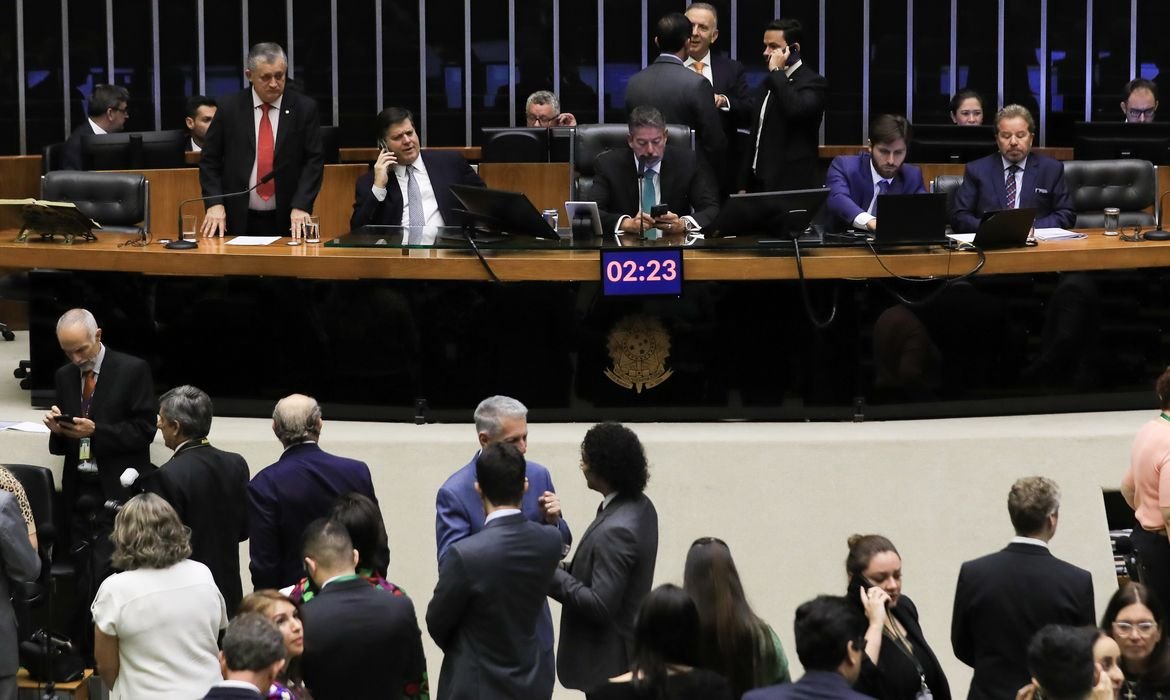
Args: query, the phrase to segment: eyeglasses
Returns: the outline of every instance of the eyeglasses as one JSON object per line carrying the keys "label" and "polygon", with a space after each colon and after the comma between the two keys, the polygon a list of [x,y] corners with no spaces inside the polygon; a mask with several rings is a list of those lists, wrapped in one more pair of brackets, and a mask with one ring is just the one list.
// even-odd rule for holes
{"label": "eyeglasses", "polygon": [[1152,107],[1144,110],[1134,109],[1128,109],[1127,112],[1129,119],[1134,120],[1143,120],[1153,118],[1157,107]]}
{"label": "eyeglasses", "polygon": [[528,121],[544,126],[553,125],[559,117],[561,115],[541,116],[529,114],[530,115],[526,115]]}
{"label": "eyeglasses", "polygon": [[1123,636],[1130,636],[1136,632],[1139,637],[1148,637],[1153,634],[1157,627],[1157,623],[1153,621],[1142,621],[1137,623],[1126,621],[1113,621],[1112,626],[1114,631]]}

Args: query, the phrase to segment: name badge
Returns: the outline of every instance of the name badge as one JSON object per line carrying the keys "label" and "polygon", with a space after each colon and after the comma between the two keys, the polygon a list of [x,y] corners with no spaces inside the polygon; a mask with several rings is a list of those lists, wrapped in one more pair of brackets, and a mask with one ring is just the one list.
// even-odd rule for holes
{"label": "name badge", "polygon": [[79,453],[79,462],[77,468],[80,473],[97,473],[97,466],[91,461],[91,441],[90,437],[80,438]]}

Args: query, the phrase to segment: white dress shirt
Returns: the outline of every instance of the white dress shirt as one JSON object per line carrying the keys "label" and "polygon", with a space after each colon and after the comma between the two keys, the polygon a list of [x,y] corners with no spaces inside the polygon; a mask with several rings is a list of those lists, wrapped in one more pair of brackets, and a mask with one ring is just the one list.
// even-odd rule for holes
{"label": "white dress shirt", "polygon": [[[420,154],[411,166],[397,165],[393,166],[396,178],[402,197],[403,204],[401,226],[408,226],[410,221],[407,168],[412,166],[415,170],[415,179],[419,188],[421,197],[424,217],[424,225],[428,227],[440,227],[446,225],[439,209],[437,199],[426,168],[425,161]],[[384,201],[388,190],[375,185],[370,188],[372,193],[379,202]]]}
{"label": "white dress shirt", "polygon": [[859,230],[863,230],[867,228],[868,223],[875,218],[877,200],[879,193],[878,183],[884,180],[889,184],[892,184],[892,179],[882,177],[875,169],[871,158],[870,165],[873,189],[873,195],[869,204],[867,211],[863,211],[858,214],[853,221],[853,227]]}
{"label": "white dress shirt", "polygon": [[88,119],[89,124],[94,134],[104,134],[109,133],[91,119]]}
{"label": "white dress shirt", "polygon": [[[767,90],[763,99],[758,117],[759,127],[757,131],[757,137],[754,146],[754,153],[752,163],[752,171],[755,172],[757,168],[760,141],[762,136],[764,118],[765,116],[771,90]],[[787,78],[791,77],[792,73],[796,71],[802,64],[802,58],[794,64],[783,69]]]}
{"label": "white dress shirt", "polygon": [[[694,65],[697,61],[703,63],[703,69],[701,74],[713,85],[713,73],[710,61],[711,55],[709,50],[706,55],[696,60],[689,56],[684,63],[687,68],[694,71]],[[717,95],[723,97],[724,106],[718,108],[722,111],[729,111],[729,100],[726,95]]]}
{"label": "white dress shirt", "polygon": [[[258,150],[260,120],[264,112],[260,107],[263,102],[253,87],[252,93],[253,99],[254,142],[256,146],[256,155],[249,178],[249,187],[255,187],[258,178],[268,173],[258,173]],[[253,189],[249,196],[249,209],[260,211],[276,210],[276,200],[275,195],[266,201]],[[272,128],[274,155],[283,95],[272,103],[267,115]]]}

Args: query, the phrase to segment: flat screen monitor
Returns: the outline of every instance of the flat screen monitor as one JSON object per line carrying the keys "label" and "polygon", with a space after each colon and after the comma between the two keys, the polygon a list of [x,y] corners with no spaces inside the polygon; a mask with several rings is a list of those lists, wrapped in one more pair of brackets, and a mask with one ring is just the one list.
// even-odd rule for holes
{"label": "flat screen monitor", "polygon": [[1133,159],[1147,160],[1156,165],[1170,165],[1170,122],[1135,123],[1077,122],[1075,126],[1074,158],[1078,160]]}
{"label": "flat screen monitor", "polygon": [[955,163],[964,164],[997,151],[994,127],[990,125],[970,125],[964,126],[952,124],[935,125],[931,124],[914,125],[912,132],[907,161],[914,163]]}
{"label": "flat screen monitor", "polygon": [[571,151],[573,142],[575,135],[576,127],[551,127],[549,130],[549,162],[567,163],[571,162]]}
{"label": "flat screen monitor", "polygon": [[113,170],[179,168],[186,167],[185,156],[188,144],[188,134],[184,129],[148,132],[123,132],[107,134],[84,134],[82,140],[82,159],[86,170]]}
{"label": "flat screen monitor", "polygon": [[737,236],[761,234],[782,236],[801,233],[807,230],[823,206],[830,190],[823,188],[813,189],[768,192],[731,195],[715,219],[702,232],[707,236]]}
{"label": "flat screen monitor", "polygon": [[339,149],[340,128],[336,126],[321,126],[319,129],[324,159],[324,164],[336,164],[340,162]]}
{"label": "flat screen monitor", "polygon": [[486,127],[482,129],[483,135],[481,162],[495,163],[512,162],[549,162],[549,129],[537,127],[495,128]]}
{"label": "flat screen monitor", "polygon": [[466,224],[484,229],[491,233],[514,235],[526,235],[559,241],[559,234],[547,224],[542,215],[523,193],[464,185],[450,185],[450,191],[463,205]]}

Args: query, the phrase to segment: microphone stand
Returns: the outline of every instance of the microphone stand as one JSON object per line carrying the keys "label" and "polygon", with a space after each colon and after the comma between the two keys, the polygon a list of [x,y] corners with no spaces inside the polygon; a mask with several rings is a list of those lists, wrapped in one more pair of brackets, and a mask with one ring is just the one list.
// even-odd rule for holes
{"label": "microphone stand", "polygon": [[642,212],[644,196],[644,180],[646,172],[646,168],[645,163],[639,161],[638,168],[638,200],[639,204],[638,208],[639,212],[639,234],[640,238],[644,238],[644,217],[640,215],[647,212]]}
{"label": "microphone stand", "polygon": [[[248,194],[260,186],[270,181],[275,177],[277,169],[274,169],[263,177],[257,180],[256,184],[242,191],[218,195],[192,198],[184,200],[178,205],[178,223],[177,230],[180,239],[169,242],[163,247],[174,250],[186,250],[198,248],[197,240],[187,240],[183,238],[182,223],[182,214],[183,208],[186,204],[198,201],[206,201],[210,199],[223,199]],[[198,230],[195,235],[198,236]]]}
{"label": "microphone stand", "polygon": [[1156,220],[1157,228],[1143,234],[1142,238],[1146,240],[1163,241],[1170,240],[1170,231],[1163,229],[1163,207],[1166,196],[1170,193],[1169,189],[1160,196],[1156,213]]}

